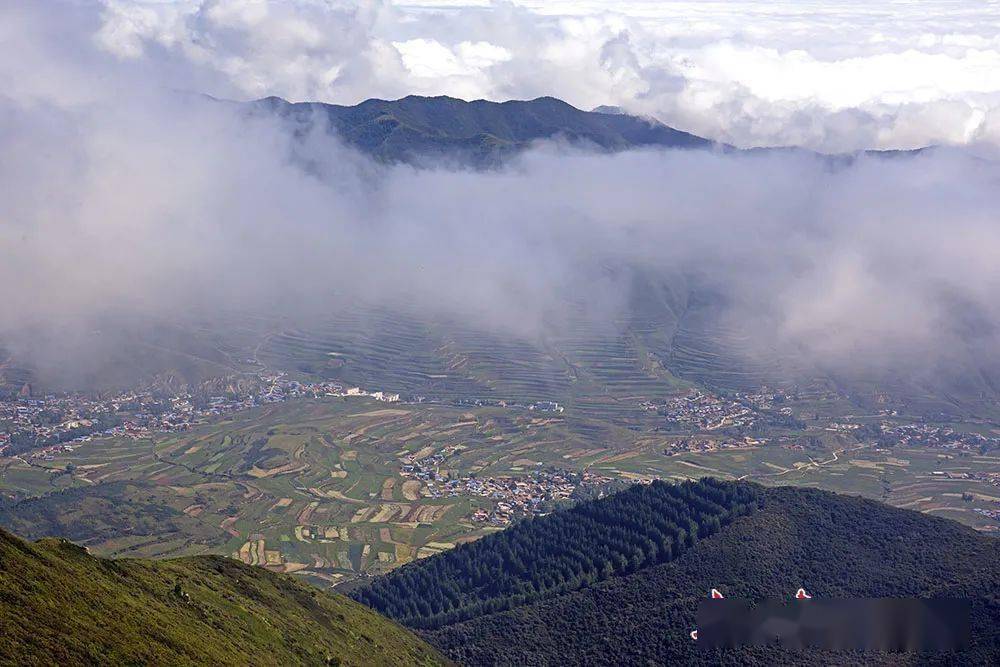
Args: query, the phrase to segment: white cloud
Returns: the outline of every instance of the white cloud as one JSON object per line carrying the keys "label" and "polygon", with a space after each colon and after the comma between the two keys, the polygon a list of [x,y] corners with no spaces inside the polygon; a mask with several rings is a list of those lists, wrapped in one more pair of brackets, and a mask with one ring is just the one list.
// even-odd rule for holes
{"label": "white cloud", "polygon": [[976,141],[1000,144],[995,117],[1000,107],[1000,7],[994,3],[931,1],[917,3],[738,0],[734,2],[566,1],[477,2],[428,0],[410,2],[289,0],[104,0],[95,43],[118,58],[150,61],[174,84],[224,96],[251,97],[274,94],[294,99],[354,103],[369,97],[393,97],[411,93],[499,99],[555,95],[584,108],[610,103],[658,117],[668,124],[739,145],[801,144],[830,151]]}
{"label": "white cloud", "polygon": [[458,44],[456,50],[461,59],[472,67],[480,69],[491,66],[497,63],[511,60],[512,54],[505,48],[484,41],[472,42],[466,41]]}
{"label": "white cloud", "polygon": [[415,39],[402,42],[394,42],[393,46],[400,52],[404,65],[411,74],[417,77],[424,77],[429,78],[458,76],[470,73],[470,68],[461,63],[453,51],[435,40],[419,39]]}

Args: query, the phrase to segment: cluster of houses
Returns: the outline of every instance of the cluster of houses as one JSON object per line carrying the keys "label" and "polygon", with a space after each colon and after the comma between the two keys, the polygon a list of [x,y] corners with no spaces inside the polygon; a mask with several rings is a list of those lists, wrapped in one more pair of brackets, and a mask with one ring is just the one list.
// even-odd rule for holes
{"label": "cluster of houses", "polygon": [[[972,512],[986,517],[995,521],[1000,522],[1000,510],[989,508],[975,508]],[[985,528],[994,532],[1000,530],[995,527],[989,527]]]}
{"label": "cluster of houses", "polygon": [[552,510],[555,503],[569,500],[580,486],[586,484],[596,485],[608,483],[612,478],[588,472],[581,473],[557,469],[535,471],[526,476],[512,477],[463,478],[446,482],[445,487],[451,495],[461,493],[489,498],[494,501],[492,509],[477,509],[473,515],[475,521],[498,526],[504,526],[519,518],[542,515]]}
{"label": "cluster of houses", "polygon": [[838,422],[834,421],[826,425],[825,430],[838,433],[850,433],[861,428],[861,424],[857,423],[843,422]]}
{"label": "cluster of houses", "polygon": [[888,422],[882,422],[880,428],[882,435],[897,445],[930,447],[947,450],[974,453],[982,453],[992,450],[1000,449],[1000,438],[975,432],[961,432],[949,427],[925,423],[907,424],[895,424]]}
{"label": "cluster of houses", "polygon": [[699,452],[698,453],[737,449],[747,449],[762,446],[769,441],[764,438],[755,438],[746,436],[741,438],[718,438],[692,437],[680,438],[672,442],[664,449],[664,453],[671,456],[683,453]]}
{"label": "cluster of houses", "polygon": [[1000,488],[1000,472],[978,471],[966,471],[962,472],[952,471],[933,471],[932,475],[949,479],[957,479],[981,481],[991,486]]}
{"label": "cluster of houses", "polygon": [[[450,445],[424,456],[420,453],[402,455],[401,476],[422,481],[433,491],[435,481],[444,477],[440,471],[440,466],[444,459],[462,449],[462,445]],[[441,495],[438,491],[437,496]]]}
{"label": "cluster of houses", "polygon": [[543,514],[551,509],[552,503],[569,499],[577,488],[584,484],[595,485],[609,483],[613,478],[589,472],[578,472],[559,469],[534,470],[524,476],[498,476],[482,477],[472,476],[450,477],[439,468],[446,458],[461,449],[462,445],[453,445],[442,449],[430,455],[418,458],[413,455],[403,456],[400,474],[405,478],[416,479],[425,483],[429,496],[434,498],[467,495],[489,498],[494,501],[491,509],[478,509],[473,516],[474,521],[500,526],[506,525],[517,518]]}
{"label": "cluster of houses", "polygon": [[[451,400],[447,403],[458,407],[496,407],[512,409],[521,409],[530,411],[560,413],[564,412],[564,407],[557,402],[546,400],[530,402],[521,402],[504,399],[478,398],[465,397]],[[416,402],[437,402],[421,396],[415,398]]]}
{"label": "cluster of houses", "polygon": [[[695,390],[683,395],[672,397],[658,401],[648,401],[642,404],[646,410],[652,411],[666,418],[668,425],[684,426],[704,431],[738,427],[753,428],[762,418],[758,411],[773,408],[779,394],[765,390],[752,394],[740,394],[730,398],[726,398],[702,391]],[[790,412],[788,408],[781,409]]]}

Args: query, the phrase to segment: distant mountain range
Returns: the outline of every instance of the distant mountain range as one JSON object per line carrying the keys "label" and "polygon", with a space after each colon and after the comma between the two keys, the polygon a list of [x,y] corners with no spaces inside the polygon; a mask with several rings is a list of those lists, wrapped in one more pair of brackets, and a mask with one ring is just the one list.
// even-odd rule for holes
{"label": "distant mountain range", "polygon": [[508,101],[500,103],[483,100],[469,102],[450,97],[409,96],[393,101],[371,99],[354,106],[313,103],[291,103],[274,96],[250,103],[252,110],[273,113],[310,125],[320,120],[326,122],[350,145],[383,160],[412,162],[437,158],[491,165],[539,140],[556,139],[571,143],[589,145],[605,151],[617,151],[640,147],[707,148],[715,145],[711,141],[667,126],[654,120],[627,115],[606,106],[588,113],[554,97],[542,97],[528,101]]}
{"label": "distant mountain range", "polygon": [[407,630],[343,596],[318,590],[293,579],[222,557],[197,557],[163,561],[133,559],[111,560],[94,558],[83,548],[61,539],[46,539],[30,544],[0,529],[0,665],[249,665],[428,665],[447,664],[440,654]]}
{"label": "distant mountain range", "polygon": [[[451,658],[465,665],[526,664],[702,664],[819,665],[1000,664],[1000,540],[982,535],[953,521],[825,491],[788,487],[766,489],[750,483],[704,481],[684,488],[657,483],[647,491],[630,490],[522,524],[451,551],[404,566],[354,592],[354,596],[415,627]],[[688,633],[695,628],[698,603],[715,587],[731,598],[790,599],[803,586],[816,598],[889,597],[971,598],[972,645],[959,654],[804,652],[773,648],[730,649],[724,654],[700,651]]]}
{"label": "distant mountain range", "polygon": [[[446,96],[430,97],[412,95],[396,100],[369,99],[353,106],[308,102],[293,103],[273,96],[246,103],[252,113],[276,114],[300,124],[303,129],[315,127],[316,122],[324,122],[348,144],[382,161],[390,162],[471,164],[477,166],[498,166],[507,158],[541,140],[555,140],[608,152],[650,147],[684,149],[716,149],[727,152],[740,151],[732,146],[669,127],[655,119],[631,115],[619,107],[603,105],[584,111],[554,97],[498,102],[483,100],[468,101]],[[834,166],[848,164],[859,154],[891,158],[917,154],[926,149],[872,151],[826,156]],[[746,148],[749,153],[816,153],[797,147]]]}

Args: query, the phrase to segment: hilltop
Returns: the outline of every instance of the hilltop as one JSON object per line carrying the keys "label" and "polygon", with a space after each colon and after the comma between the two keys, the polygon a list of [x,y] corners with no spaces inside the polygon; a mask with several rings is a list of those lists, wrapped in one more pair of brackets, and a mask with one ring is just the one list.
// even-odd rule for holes
{"label": "hilltop", "polygon": [[0,664],[193,664],[244,665],[248,664],[429,665],[445,663],[437,652],[408,631],[343,596],[325,593],[287,577],[221,557],[198,557],[159,561],[130,559],[112,560],[93,557],[83,548],[61,539],[46,539],[31,544],[0,529]]}
{"label": "hilltop", "polygon": [[436,157],[482,165],[496,164],[505,157],[541,139],[558,139],[612,151],[648,146],[679,148],[707,148],[714,144],[709,140],[671,128],[654,120],[627,115],[584,111],[554,97],[541,97],[533,100],[496,102],[479,100],[469,102],[451,97],[424,97],[411,95],[397,100],[370,99],[354,106],[314,103],[291,103],[274,96],[251,103],[251,108],[310,123],[323,119],[350,145],[385,161],[418,161]]}
{"label": "hilltop", "polygon": [[[508,609],[421,631],[429,641],[462,664],[718,664],[721,659],[740,664],[995,664],[1000,657],[1000,542],[951,521],[860,499],[817,490],[786,487],[767,489],[750,483],[718,483],[754,497],[758,508],[735,518],[726,526],[682,550],[674,559],[657,565],[654,560],[556,596],[513,605]],[[770,649],[732,651],[721,655],[700,653],[688,634],[694,627],[698,601],[716,587],[728,596],[755,599],[790,597],[802,585],[816,597],[960,597],[973,599],[972,648],[961,655],[862,654],[816,655]],[[393,578],[418,580],[417,571],[441,572],[448,553],[409,565],[355,596],[370,600],[372,590],[388,598],[393,591],[406,591]],[[480,562],[472,562],[468,569],[490,575],[490,554],[501,552],[505,541],[502,532],[479,541]],[[538,581],[556,574],[543,560],[528,558],[520,565]],[[449,581],[445,578],[431,587],[425,581],[422,595],[433,600],[439,588],[447,592]],[[405,594],[396,600],[384,599],[381,606],[392,613],[405,608]],[[565,530],[548,548],[574,550]],[[642,515],[642,496],[633,496],[635,511]],[[532,523],[557,520],[547,516]]]}

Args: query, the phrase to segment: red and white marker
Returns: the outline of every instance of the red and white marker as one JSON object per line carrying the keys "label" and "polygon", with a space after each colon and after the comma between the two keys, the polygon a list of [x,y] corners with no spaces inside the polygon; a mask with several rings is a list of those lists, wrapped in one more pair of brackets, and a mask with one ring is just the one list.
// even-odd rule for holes
{"label": "red and white marker", "polygon": [[[712,588],[710,591],[710,599],[723,599],[724,597],[718,589]],[[690,631],[690,635],[691,639],[697,641],[698,637],[698,629]]]}
{"label": "red and white marker", "polygon": [[799,588],[796,593],[795,596],[796,599],[810,599],[813,597],[806,592],[804,588]]}

